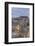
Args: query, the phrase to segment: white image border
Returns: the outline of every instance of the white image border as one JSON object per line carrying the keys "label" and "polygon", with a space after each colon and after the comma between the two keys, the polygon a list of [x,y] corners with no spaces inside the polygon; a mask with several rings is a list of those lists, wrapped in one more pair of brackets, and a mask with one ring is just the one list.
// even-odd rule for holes
{"label": "white image border", "polygon": [[[33,15],[33,10],[32,5],[24,5],[12,4],[8,4],[8,17],[9,15],[8,21],[9,19],[8,26],[8,33],[9,37],[8,35],[8,41],[11,42],[19,42],[24,41],[22,42],[27,41],[32,41],[33,39],[32,40],[33,36],[33,22],[32,24],[33,17],[32,19]],[[12,14],[11,16],[12,12],[12,7],[21,8],[29,8],[30,10],[30,17],[29,15],[30,21],[30,38],[11,38],[12,36],[12,25],[11,27],[12,23],[11,20],[12,22]]]}

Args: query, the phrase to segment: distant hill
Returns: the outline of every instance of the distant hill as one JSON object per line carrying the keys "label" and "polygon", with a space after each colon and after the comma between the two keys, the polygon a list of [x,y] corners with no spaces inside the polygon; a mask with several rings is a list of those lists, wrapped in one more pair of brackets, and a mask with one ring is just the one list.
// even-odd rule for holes
{"label": "distant hill", "polygon": [[28,16],[22,16],[14,18],[11,19],[18,20],[22,20],[24,18],[28,18]]}

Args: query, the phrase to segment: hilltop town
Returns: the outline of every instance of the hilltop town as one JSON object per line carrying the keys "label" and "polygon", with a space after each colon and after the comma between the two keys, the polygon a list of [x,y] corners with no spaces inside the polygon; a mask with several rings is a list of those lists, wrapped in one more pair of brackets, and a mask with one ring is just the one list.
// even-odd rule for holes
{"label": "hilltop town", "polygon": [[25,38],[29,37],[29,17],[27,16],[18,16],[20,17],[12,18],[12,38],[24,38],[27,37]]}

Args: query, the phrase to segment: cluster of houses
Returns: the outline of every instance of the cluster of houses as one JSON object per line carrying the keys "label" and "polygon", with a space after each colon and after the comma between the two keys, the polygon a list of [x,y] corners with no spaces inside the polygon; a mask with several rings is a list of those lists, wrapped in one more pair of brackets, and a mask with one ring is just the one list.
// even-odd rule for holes
{"label": "cluster of houses", "polygon": [[12,38],[22,38],[27,37],[25,38],[29,37],[29,17],[27,16],[18,16],[20,17],[12,18]]}

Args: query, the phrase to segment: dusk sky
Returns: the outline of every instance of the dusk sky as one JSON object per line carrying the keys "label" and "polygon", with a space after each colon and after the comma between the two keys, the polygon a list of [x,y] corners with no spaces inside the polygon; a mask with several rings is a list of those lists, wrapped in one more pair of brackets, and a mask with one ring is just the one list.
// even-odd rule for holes
{"label": "dusk sky", "polygon": [[14,17],[25,16],[29,16],[29,8],[17,8],[13,7],[12,10],[12,16]]}

